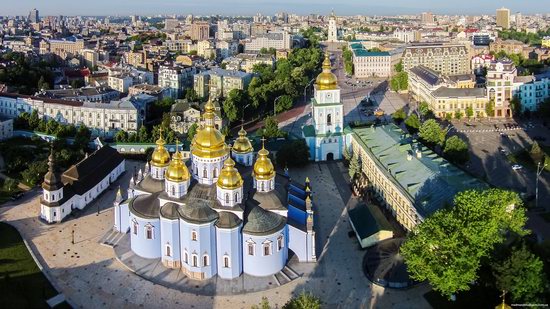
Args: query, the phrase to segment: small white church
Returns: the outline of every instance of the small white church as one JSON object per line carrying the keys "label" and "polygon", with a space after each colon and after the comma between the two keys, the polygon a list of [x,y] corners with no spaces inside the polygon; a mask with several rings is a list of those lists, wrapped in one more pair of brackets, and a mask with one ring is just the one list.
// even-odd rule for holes
{"label": "small white church", "polygon": [[312,161],[325,161],[338,160],[342,159],[342,154],[344,146],[344,137],[343,133],[344,127],[344,118],[343,105],[341,101],[337,77],[332,72],[329,54],[327,53],[322,65],[323,71],[318,76],[314,85],[314,97],[311,102],[312,112],[312,124],[303,127],[302,134],[309,148]]}

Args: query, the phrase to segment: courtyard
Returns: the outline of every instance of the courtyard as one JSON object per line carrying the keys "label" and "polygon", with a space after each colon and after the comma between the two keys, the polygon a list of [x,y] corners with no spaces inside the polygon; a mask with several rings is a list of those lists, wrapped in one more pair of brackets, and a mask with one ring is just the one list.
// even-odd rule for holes
{"label": "courtyard", "polygon": [[294,268],[301,276],[286,284],[266,291],[235,295],[203,295],[198,292],[188,291],[184,292],[148,281],[130,271],[116,259],[113,249],[100,244],[102,238],[111,230],[113,222],[112,204],[118,185],[126,189],[136,162],[127,162],[127,172],[91,205],[81,212],[58,225],[46,225],[39,220],[39,191],[30,192],[17,204],[10,202],[0,208],[0,219],[16,227],[28,242],[37,259],[51,279],[54,287],[63,294],[70,304],[78,308],[117,307],[134,307],[157,308],[171,306],[190,308],[248,308],[260,302],[263,297],[267,297],[271,305],[281,307],[288,299],[304,290],[319,296],[326,308],[430,308],[423,296],[430,288],[426,284],[404,291],[387,289],[371,284],[364,276],[361,265],[365,251],[361,250],[355,238],[348,236],[351,230],[348,220],[346,206],[351,196],[347,180],[347,171],[341,162],[311,164],[304,168],[290,170],[290,176],[302,183],[306,177],[311,178],[318,244],[317,252],[318,262],[313,265],[313,270],[307,274],[298,267]]}

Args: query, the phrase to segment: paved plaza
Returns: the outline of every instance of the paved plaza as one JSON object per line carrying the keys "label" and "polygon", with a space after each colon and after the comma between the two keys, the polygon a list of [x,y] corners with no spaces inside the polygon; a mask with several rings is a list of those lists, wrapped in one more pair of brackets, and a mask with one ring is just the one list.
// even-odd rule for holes
{"label": "paved plaza", "polygon": [[[98,308],[102,307],[133,308],[137,307],[156,308],[171,306],[186,308],[248,308],[259,303],[265,295],[273,306],[281,307],[288,299],[304,290],[310,291],[321,298],[327,308],[430,308],[422,296],[430,289],[426,284],[405,291],[384,289],[369,282],[364,275],[361,266],[365,251],[360,249],[356,239],[348,235],[350,228],[345,206],[351,196],[345,179],[347,173],[341,162],[324,164],[311,164],[306,168],[289,171],[297,181],[303,181],[306,176],[310,177],[316,210],[316,229],[319,242],[318,263],[304,266],[314,268],[311,272],[281,286],[266,291],[235,295],[219,295],[205,296],[198,292],[182,291],[148,281],[130,271],[116,259],[113,249],[99,243],[112,227],[113,221],[112,203],[119,183],[123,189],[127,186],[131,173],[127,172],[93,204],[77,215],[58,225],[46,225],[38,219],[39,209],[39,190],[33,191],[16,204],[10,203],[0,207],[0,219],[16,227],[29,243],[38,260],[56,288],[77,308]],[[305,272],[298,265],[292,268],[301,274]],[[133,171],[134,163],[128,162],[127,171]],[[97,204],[101,205],[99,216],[97,212]],[[71,234],[75,231],[73,245]]]}

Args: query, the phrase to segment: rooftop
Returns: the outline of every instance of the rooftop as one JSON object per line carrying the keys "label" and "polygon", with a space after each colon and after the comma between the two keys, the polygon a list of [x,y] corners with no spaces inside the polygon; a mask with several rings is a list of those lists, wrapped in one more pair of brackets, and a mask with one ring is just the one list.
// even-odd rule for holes
{"label": "rooftop", "polygon": [[[367,128],[356,128],[350,129],[360,146],[369,153],[376,163],[378,169],[383,171],[391,182],[397,185],[400,191],[412,201],[419,214],[424,218],[451,203],[456,193],[468,189],[478,188],[487,186],[485,183],[468,175],[411,137],[394,124]],[[422,156],[416,155],[417,150]]]}
{"label": "rooftop", "polygon": [[435,97],[485,97],[485,89],[483,88],[456,88],[440,87],[431,94]]}

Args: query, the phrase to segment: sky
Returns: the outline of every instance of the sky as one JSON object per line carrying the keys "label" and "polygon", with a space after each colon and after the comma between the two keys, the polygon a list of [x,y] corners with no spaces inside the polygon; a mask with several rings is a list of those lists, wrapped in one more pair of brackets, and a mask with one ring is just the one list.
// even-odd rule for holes
{"label": "sky", "polygon": [[289,13],[302,14],[316,13],[325,15],[333,9],[337,15],[383,15],[416,14],[426,11],[431,11],[437,14],[495,14],[496,9],[504,6],[510,9],[512,13],[520,11],[524,14],[539,13],[550,13],[550,0],[420,0],[391,0],[387,1],[373,0],[227,0],[79,0],[0,0],[0,15],[27,15],[32,8],[38,8],[41,16],[54,15],[63,15],[67,16],[76,15],[90,16],[140,15],[170,14],[185,15],[189,14],[200,15],[218,14],[223,15],[253,15],[259,12],[265,15],[270,15],[284,11]]}

